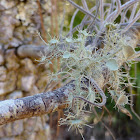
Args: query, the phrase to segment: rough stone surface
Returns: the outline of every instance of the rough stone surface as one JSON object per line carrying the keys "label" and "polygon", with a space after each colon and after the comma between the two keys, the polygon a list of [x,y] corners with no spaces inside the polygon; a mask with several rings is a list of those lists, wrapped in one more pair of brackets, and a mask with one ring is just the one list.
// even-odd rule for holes
{"label": "rough stone surface", "polygon": [[0,65],[3,65],[4,63],[4,59],[3,48],[1,44],[0,45]]}
{"label": "rough stone surface", "polygon": [[15,54],[15,49],[10,49],[6,51],[5,57],[6,63],[6,67],[10,70],[17,70],[15,69],[19,68],[19,61],[16,55]]}
{"label": "rough stone surface", "polygon": [[35,76],[33,75],[28,75],[21,78],[21,89],[24,91],[29,92],[32,88],[35,82]]}
{"label": "rough stone surface", "polygon": [[11,99],[15,99],[24,97],[23,96],[23,92],[21,91],[17,91],[19,90],[15,91],[11,93],[10,94],[8,98]]}
{"label": "rough stone surface", "polygon": [[7,137],[19,135],[22,133],[23,129],[23,119],[22,121],[18,121],[4,125],[2,128],[3,128],[3,131],[0,132],[0,138],[3,137],[7,136]]}
{"label": "rough stone surface", "polygon": [[[34,94],[42,92],[48,82],[47,74],[45,68],[34,63],[35,61],[28,58],[21,59],[16,53],[17,48],[21,45],[31,44],[42,45],[42,41],[40,39],[36,34],[37,31],[41,31],[41,23],[40,16],[38,12],[38,6],[37,1],[33,0],[0,0],[0,100],[21,98],[25,96]],[[47,128],[47,132],[49,133],[48,128],[43,126],[39,116],[39,119],[34,118],[33,121],[31,117],[31,119],[20,120],[6,125],[0,126],[0,140],[12,140],[31,139],[33,140],[38,139],[42,139],[42,137],[45,133]],[[50,25],[50,18],[48,14],[52,6],[46,7],[49,3],[47,1],[43,1],[42,8],[46,8],[42,12],[43,15],[47,24],[44,25],[48,28],[44,28],[49,30],[48,25]],[[29,134],[28,131],[28,127],[31,129]],[[35,130],[33,129],[36,124]],[[45,73],[42,76],[41,73]],[[47,138],[49,135],[47,133]],[[26,137],[27,132],[28,134]]]}
{"label": "rough stone surface", "polygon": [[14,71],[9,71],[7,74],[6,81],[2,82],[0,82],[0,95],[3,95],[11,92],[15,90],[16,86],[16,80],[17,80],[16,76],[17,78],[16,73],[12,72]]}
{"label": "rough stone surface", "polygon": [[5,67],[4,66],[0,66],[0,82],[7,80],[6,79],[6,75],[7,71]]}

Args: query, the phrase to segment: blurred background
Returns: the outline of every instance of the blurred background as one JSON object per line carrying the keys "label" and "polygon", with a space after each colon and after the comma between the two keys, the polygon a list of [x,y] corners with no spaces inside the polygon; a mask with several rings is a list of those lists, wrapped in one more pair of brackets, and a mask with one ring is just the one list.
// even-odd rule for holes
{"label": "blurred background", "polygon": [[[74,12],[76,10],[74,7],[64,0],[0,0],[0,100],[10,99],[14,99],[36,94],[43,92],[49,80],[48,74],[54,71],[59,70],[60,66],[58,61],[46,68],[44,65],[40,65],[34,60],[39,58],[37,57],[33,57],[29,55],[28,56],[18,53],[20,47],[25,45],[28,47],[36,47],[40,46],[45,45],[36,32],[39,32],[44,40],[44,41],[48,42],[51,38],[56,37],[65,36],[69,32],[70,26],[70,22]],[[60,110],[54,113],[22,120],[15,121],[15,122],[0,126],[0,140],[55,140],[53,139],[60,140],[81,140],[82,138],[80,134],[74,130],[68,130],[68,126],[57,126],[60,124],[58,122],[59,118],[64,117],[64,110]],[[110,130],[118,140],[140,140],[140,122],[137,118],[132,112],[133,119],[114,108],[115,104],[110,98],[108,98],[106,106],[102,109],[97,109],[98,114],[102,120],[102,122],[92,114],[88,123],[95,127],[91,128],[85,127],[83,133],[84,138],[87,140],[111,140],[112,138],[109,132]],[[136,62],[130,69],[130,74],[133,78],[137,78],[132,82],[136,82],[135,87],[132,88],[134,109],[136,113],[140,115],[140,63]],[[79,25],[85,15],[79,11],[76,16],[74,22],[73,26]],[[89,9],[95,5],[96,1],[94,0],[87,0],[87,2]],[[82,5],[80,0],[75,0],[73,1],[79,5]],[[59,83],[53,89],[59,88],[63,83]],[[118,17],[115,22],[119,23],[121,17]],[[131,8],[127,13],[128,18],[131,12]],[[129,105],[125,107],[131,112]],[[130,89],[129,88],[125,90],[128,94]],[[128,0],[121,0],[122,4]],[[106,95],[109,97],[109,94],[106,91]],[[110,2],[109,0],[105,0],[106,2]],[[74,37],[76,37],[76,33],[74,33]]]}

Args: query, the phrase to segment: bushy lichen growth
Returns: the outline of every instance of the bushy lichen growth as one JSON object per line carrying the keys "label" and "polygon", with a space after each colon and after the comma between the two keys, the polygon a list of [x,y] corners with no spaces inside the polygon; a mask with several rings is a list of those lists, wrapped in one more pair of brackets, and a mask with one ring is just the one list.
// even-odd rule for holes
{"label": "bushy lichen growth", "polygon": [[[48,45],[50,49],[50,54],[45,56],[45,50],[40,60],[40,62],[46,65],[50,64],[52,59],[60,58],[60,63],[62,67],[60,71],[52,74],[52,80],[57,80],[59,75],[62,77],[66,77],[70,80],[74,80],[75,84],[75,90],[69,93],[68,101],[70,105],[68,109],[68,114],[66,118],[60,120],[60,125],[66,124],[70,125],[70,129],[73,125],[81,134],[81,129],[83,125],[86,125],[87,121],[87,117],[85,117],[88,111],[90,112],[93,105],[97,105],[99,103],[103,100],[100,92],[104,85],[107,85],[108,91],[110,93],[110,97],[116,102],[116,107],[123,107],[127,104],[129,104],[129,99],[125,92],[124,87],[127,87],[129,83],[126,81],[130,81],[130,77],[128,73],[122,71],[123,67],[122,66],[124,62],[129,63],[129,57],[135,54],[134,49],[125,41],[126,37],[122,35],[118,25],[111,23],[106,23],[105,28],[106,26],[106,32],[105,30],[103,42],[104,46],[103,48],[96,48],[96,44],[92,44],[88,46],[85,46],[88,36],[96,37],[97,35],[88,33],[86,30],[80,30],[77,38],[66,38],[62,41],[58,41],[60,40],[55,38],[49,41]],[[99,87],[95,86],[95,87],[91,84],[92,78]]]}

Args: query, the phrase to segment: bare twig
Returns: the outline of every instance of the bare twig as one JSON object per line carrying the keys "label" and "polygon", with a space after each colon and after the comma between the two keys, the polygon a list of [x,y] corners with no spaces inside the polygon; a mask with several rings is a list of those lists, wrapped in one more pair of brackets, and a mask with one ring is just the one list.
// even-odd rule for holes
{"label": "bare twig", "polygon": [[38,11],[40,16],[41,25],[43,40],[44,38],[45,42],[47,41],[45,28],[44,27],[44,23],[42,14],[42,10],[40,2],[40,0],[37,0],[38,7]]}
{"label": "bare twig", "polygon": [[84,9],[87,9],[85,10],[89,11],[86,1],[87,0],[82,0],[82,2]]}
{"label": "bare twig", "polygon": [[115,5],[115,0],[112,0],[111,3],[109,14],[111,14],[113,12]]}
{"label": "bare twig", "polygon": [[136,12],[136,11],[138,4],[137,2],[135,5],[134,3],[133,9],[130,16],[129,21],[130,23],[132,21]]}
{"label": "bare twig", "polygon": [[[84,25],[91,24],[93,24],[91,23],[95,21],[95,19],[94,19],[91,21],[92,20],[88,21],[87,20],[90,16],[89,15],[85,15],[85,16],[81,22],[80,24],[73,28],[72,32],[73,34],[76,30],[77,32],[77,28],[78,29],[82,30],[84,26]],[[97,9],[95,5],[94,8],[93,6],[90,10],[91,13],[95,11]],[[70,31],[66,36],[67,38],[70,34]],[[98,11],[95,12],[98,13]],[[96,19],[96,14],[95,17]],[[98,5],[99,5],[99,4],[98,3]],[[99,23],[98,22],[98,24],[99,24]],[[88,28],[89,28],[89,27],[88,26]]]}
{"label": "bare twig", "polygon": [[117,140],[116,139],[112,132],[111,131],[103,121],[101,121],[102,125],[104,125],[104,126],[108,131],[111,136],[112,136],[113,140]]}
{"label": "bare twig", "polygon": [[104,25],[103,24],[104,18],[104,13],[103,15],[104,11],[103,7],[104,9],[103,4],[103,0],[100,0],[100,15],[101,21],[100,26]]}
{"label": "bare twig", "polygon": [[[95,20],[96,20],[99,11],[99,6],[100,6],[100,4],[99,1],[96,0],[96,13],[95,13],[95,17],[92,22],[89,24],[89,26],[87,27],[87,30],[90,30],[91,27],[95,23]],[[96,28],[96,27],[95,27]],[[95,30],[96,30],[96,29]]]}
{"label": "bare twig", "polygon": [[125,4],[121,6],[121,11],[126,8],[129,7],[134,4],[140,1],[138,0],[131,0],[125,3]]}
{"label": "bare twig", "polygon": [[[111,131],[102,120],[100,120],[101,124],[107,129],[111,136],[112,136],[113,140],[117,140],[116,139],[112,132]],[[93,111],[97,118],[99,118],[97,113],[94,107],[92,107]]]}
{"label": "bare twig", "polygon": [[37,32],[38,35],[42,41],[45,45],[48,45],[45,40],[44,40],[40,34],[40,32]]}
{"label": "bare twig", "polygon": [[[131,6],[132,5],[139,1],[139,0],[131,0],[122,5],[120,8],[120,10],[119,9],[117,9],[113,12],[106,18],[105,22],[109,22],[111,17],[115,14],[116,15],[116,12],[118,14],[118,12],[117,12],[118,10],[121,12],[124,9]],[[113,22],[115,20],[115,18],[112,18],[111,22]],[[119,4],[119,1],[118,1],[118,4]],[[118,6],[119,6],[119,5]],[[115,16],[116,17],[116,16]]]}
{"label": "bare twig", "polygon": [[[80,28],[82,30],[85,24],[85,23],[89,17],[90,16],[86,15],[85,16],[81,22],[80,25],[81,25]],[[90,9],[90,11],[91,13],[95,11],[96,9],[97,11],[97,7],[95,5],[94,7]],[[95,18],[93,20],[94,23],[96,17],[98,16],[95,14]]]}
{"label": "bare twig", "polygon": [[59,33],[60,40],[61,40],[63,28],[64,26],[64,22],[66,10],[65,9],[65,2],[64,4],[63,8],[64,7],[63,11],[63,15],[61,23],[61,25]]}
{"label": "bare twig", "polygon": [[121,4],[120,0],[116,0],[117,6],[117,10],[116,8],[115,12],[112,13],[107,19],[108,19],[107,22],[112,22],[115,21],[113,20],[117,18],[116,17],[120,14],[121,10]]}
{"label": "bare twig", "polygon": [[73,25],[75,17],[77,14],[79,10],[80,9],[76,9],[76,10],[73,15],[71,20],[70,27],[70,36],[72,36],[72,33]]}
{"label": "bare twig", "polygon": [[122,33],[125,33],[131,26],[132,28],[132,26],[136,21],[140,19],[140,12],[138,12],[138,13],[132,21],[123,29]]}
{"label": "bare twig", "polygon": [[111,125],[112,117],[110,111],[106,108],[108,107],[104,106],[105,109],[109,115],[108,119],[109,117],[109,125]]}
{"label": "bare twig", "polygon": [[[89,12],[85,10],[81,7],[72,1],[70,0],[66,0],[73,5],[75,7],[79,9],[79,10],[93,18],[95,18],[95,16]],[[99,22],[99,19],[96,20]]]}
{"label": "bare twig", "polygon": [[130,7],[127,7],[121,14],[121,23],[124,23],[126,19],[126,14],[128,11]]}

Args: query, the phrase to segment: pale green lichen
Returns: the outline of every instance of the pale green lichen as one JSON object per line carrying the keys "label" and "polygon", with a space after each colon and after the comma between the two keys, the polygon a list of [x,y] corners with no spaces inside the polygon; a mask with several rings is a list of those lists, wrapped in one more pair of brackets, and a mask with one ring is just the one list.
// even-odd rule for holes
{"label": "pale green lichen", "polygon": [[[124,90],[122,90],[122,86],[126,86],[129,79],[128,73],[124,74],[120,65],[122,65],[122,62],[125,62],[127,58],[135,53],[131,47],[125,47],[129,44],[124,44],[125,37],[121,35],[117,25],[112,23],[105,23],[106,30],[104,38],[104,48],[99,51],[94,48],[96,46],[86,47],[85,48],[85,44],[88,36],[97,36],[89,33],[85,30],[80,30],[77,38],[65,38],[61,42],[55,38],[49,41],[48,45],[52,53],[49,57],[44,55],[43,54],[39,62],[43,63],[43,62],[47,65],[52,59],[56,58],[54,59],[60,58],[60,63],[63,68],[58,72],[52,74],[52,80],[57,81],[59,75],[63,76],[66,75],[70,79],[75,81],[75,90],[70,93],[67,101],[70,103],[69,111],[68,116],[64,119],[60,119],[60,125],[66,124],[70,125],[69,129],[72,127],[76,128],[82,134],[80,130],[82,125],[86,125],[86,121],[81,117],[81,113],[84,116],[87,109],[87,104],[89,104],[89,112],[92,105],[88,102],[96,103],[101,101],[100,95],[90,84],[88,85],[81,81],[86,77],[91,78],[98,80],[101,76],[103,72],[103,68],[108,69],[109,73],[108,77],[109,77],[108,81],[103,85],[107,84],[111,86],[107,89],[111,95],[110,97],[116,102],[116,106],[123,106],[128,104],[128,96],[126,96]],[[86,100],[77,100],[73,97],[77,96],[82,98]],[[61,44],[63,44],[63,49],[61,48]],[[92,53],[93,48],[96,50]],[[70,112],[71,109],[72,115]],[[74,45],[74,49],[72,49],[73,47]],[[131,52],[131,54],[128,53]],[[102,82],[104,81],[99,81]]]}

